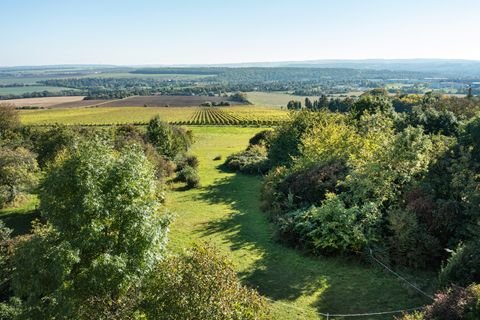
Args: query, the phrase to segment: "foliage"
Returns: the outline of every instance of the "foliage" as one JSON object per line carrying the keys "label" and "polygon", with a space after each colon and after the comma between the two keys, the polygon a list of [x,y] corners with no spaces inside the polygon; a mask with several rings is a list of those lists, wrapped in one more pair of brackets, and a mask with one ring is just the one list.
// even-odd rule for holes
{"label": "foliage", "polygon": [[458,132],[459,126],[459,122],[453,112],[446,110],[438,110],[430,107],[426,108],[415,107],[412,112],[408,116],[408,123],[413,126],[422,126],[427,134],[441,134],[449,136],[455,136]]}
{"label": "foliage", "polygon": [[276,214],[284,213],[301,208],[308,207],[312,205],[320,205],[328,193],[339,192],[338,182],[344,179],[347,173],[347,169],[343,163],[339,162],[332,162],[324,164],[320,163],[305,167],[292,169],[280,175],[278,179],[275,177],[279,172],[278,170],[274,171],[267,177],[262,192],[263,206],[263,210]]}
{"label": "foliage", "polygon": [[317,121],[326,115],[326,113],[314,113],[307,111],[302,111],[300,112],[292,113],[290,121],[283,124],[277,128],[273,137],[272,137],[268,151],[268,158],[274,166],[284,165],[287,166],[291,166],[293,162],[293,159],[301,155],[300,145],[300,141],[304,133],[314,126]]}
{"label": "foliage", "polygon": [[268,149],[270,144],[270,140],[272,139],[274,131],[272,130],[262,130],[256,134],[249,140],[249,144],[250,146],[257,145],[263,146]]}
{"label": "foliage", "polygon": [[175,180],[180,182],[184,182],[189,189],[194,188],[196,188],[200,186],[200,177],[196,169],[190,166],[186,165],[183,169],[178,172]]}
{"label": "foliage", "polygon": [[49,224],[35,227],[33,238],[20,246],[15,257],[15,270],[13,284],[15,294],[25,301],[25,316],[36,318],[77,318],[81,309],[89,307],[88,301],[94,298],[108,298],[114,301],[121,298],[131,287],[135,287],[145,274],[149,272],[161,257],[166,238],[167,220],[159,213],[160,205],[157,195],[157,186],[153,170],[140,147],[130,146],[122,150],[121,154],[115,153],[112,147],[101,141],[95,140],[83,143],[66,153],[50,166],[49,171],[40,188],[40,209]]}
{"label": "foliage", "polygon": [[344,253],[361,251],[371,242],[377,240],[378,234],[377,229],[382,215],[374,203],[365,204],[362,208],[357,206],[347,208],[340,198],[330,193],[320,207],[313,206],[307,209],[294,211],[279,219],[279,228],[280,232],[297,234],[301,243],[318,252],[327,253]]}
{"label": "foliage", "polygon": [[231,170],[251,174],[262,174],[268,171],[270,167],[267,156],[267,151],[264,146],[258,145],[253,145],[243,151],[228,156],[224,163],[225,167]]}
{"label": "foliage", "polygon": [[168,258],[160,263],[146,284],[144,291],[146,299],[143,305],[145,313],[149,319],[239,319],[269,319],[269,313],[266,301],[253,290],[242,285],[238,282],[236,273],[230,262],[223,257],[218,255],[213,249],[207,246],[197,246],[185,254]]}
{"label": "foliage", "polygon": [[14,148],[0,147],[0,208],[15,202],[23,192],[28,191],[36,185],[38,178],[38,168],[34,153],[22,147]]}
{"label": "foliage", "polygon": [[38,130],[34,139],[34,149],[37,154],[37,159],[40,167],[45,168],[48,163],[54,160],[58,153],[65,149],[73,146],[77,138],[77,134],[70,128],[65,126],[59,125],[55,125],[55,126],[45,131]]}
{"label": "foliage", "polygon": [[425,320],[472,320],[479,319],[480,315],[480,285],[473,284],[465,289],[458,287],[453,287],[437,294],[436,294],[434,303],[428,306],[425,311]]}
{"label": "foliage", "polygon": [[20,121],[18,112],[13,104],[1,103],[0,106],[0,140],[6,137],[9,132],[14,130],[20,127]]}
{"label": "foliage", "polygon": [[171,127],[168,123],[161,121],[159,115],[151,119],[147,127],[146,137],[148,142],[155,146],[160,154],[172,159],[180,153],[188,150],[192,142],[192,137],[186,130],[176,127]]}
{"label": "foliage", "polygon": [[472,283],[480,283],[480,240],[476,239],[472,241],[459,246],[452,254],[452,255],[448,260],[446,264],[442,269],[440,273],[440,282],[445,286],[452,284],[463,286],[467,286]]}
{"label": "foliage", "polygon": [[388,97],[383,94],[365,94],[357,101],[353,105],[350,111],[351,111],[353,117],[359,119],[363,114],[367,113],[371,114],[382,113],[386,115],[393,115],[394,111],[392,103]]}

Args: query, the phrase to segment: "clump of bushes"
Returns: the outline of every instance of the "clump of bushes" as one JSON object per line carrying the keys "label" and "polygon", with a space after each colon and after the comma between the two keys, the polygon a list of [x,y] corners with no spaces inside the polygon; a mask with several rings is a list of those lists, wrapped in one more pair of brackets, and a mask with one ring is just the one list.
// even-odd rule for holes
{"label": "clump of bushes", "polygon": [[194,188],[196,188],[200,186],[200,177],[196,169],[192,167],[187,165],[177,173],[177,177],[176,177],[175,181],[185,183],[186,185],[189,189]]}
{"label": "clump of bushes", "polygon": [[473,320],[480,319],[480,285],[476,284],[472,284],[466,288],[455,286],[436,294],[434,302],[426,307],[424,311],[405,315],[400,320]]}
{"label": "clump of bushes", "polygon": [[223,257],[217,254],[210,246],[197,246],[185,254],[165,259],[152,274],[148,280],[143,291],[147,298],[142,305],[146,315],[150,319],[182,319],[255,320],[269,319],[269,311],[267,302],[255,291],[240,284],[232,265]]}
{"label": "clump of bushes", "polygon": [[236,171],[249,174],[262,174],[267,172],[270,168],[269,162],[267,156],[267,152],[265,147],[257,145],[252,145],[244,151],[237,153],[228,156],[224,164],[224,166],[230,170]]}
{"label": "clump of bushes", "polygon": [[447,286],[451,284],[462,286],[466,286],[471,283],[480,283],[480,240],[477,239],[461,245],[456,249],[448,260],[446,264],[442,269],[440,273],[440,281],[442,284]]}

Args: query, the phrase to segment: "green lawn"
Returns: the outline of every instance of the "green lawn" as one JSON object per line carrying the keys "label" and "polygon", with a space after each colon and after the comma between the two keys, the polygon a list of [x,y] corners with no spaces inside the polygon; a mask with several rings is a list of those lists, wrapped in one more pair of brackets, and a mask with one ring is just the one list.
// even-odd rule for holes
{"label": "green lawn", "polygon": [[[175,215],[169,236],[169,248],[175,252],[181,252],[196,243],[209,242],[230,259],[243,282],[255,288],[263,295],[272,301],[273,319],[322,319],[318,313],[357,313],[385,311],[412,308],[428,302],[414,291],[390,274],[365,262],[344,258],[324,258],[307,256],[296,250],[287,247],[275,241],[273,237],[273,229],[266,216],[259,209],[259,196],[262,178],[225,172],[220,169],[220,165],[229,154],[245,148],[249,138],[263,128],[221,127],[205,127],[192,127],[196,138],[192,152],[198,155],[200,162],[199,172],[201,176],[202,188],[184,191],[175,184],[168,193],[167,206]],[[32,199],[25,208],[9,210],[0,210],[0,218],[18,234],[28,231],[30,220],[37,216],[34,212],[36,200]],[[392,319],[394,316],[364,317],[360,319]],[[212,159],[219,155],[223,157],[219,162]]]}
{"label": "green lawn", "polygon": [[[274,319],[320,319],[317,312],[330,313],[352,313],[385,311],[417,307],[427,301],[392,276],[379,269],[357,261],[335,258],[317,258],[305,256],[274,241],[272,237],[273,230],[266,217],[259,209],[260,178],[224,172],[218,167],[226,156],[244,148],[252,135],[261,129],[256,128],[212,127],[195,127],[194,132],[197,140],[192,151],[199,156],[202,188],[188,191],[172,191],[168,198],[168,206],[176,215],[169,238],[170,248],[175,251],[181,251],[195,243],[207,241],[212,243],[232,260],[237,271],[244,282],[258,289],[261,294],[277,302],[273,305]],[[222,161],[212,161],[216,155],[222,155]],[[391,315],[371,319],[392,319]]]}

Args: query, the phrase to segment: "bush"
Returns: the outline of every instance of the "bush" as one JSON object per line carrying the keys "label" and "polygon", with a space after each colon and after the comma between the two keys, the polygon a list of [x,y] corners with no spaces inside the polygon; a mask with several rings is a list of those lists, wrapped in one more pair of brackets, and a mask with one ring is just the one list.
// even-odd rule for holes
{"label": "bush", "polygon": [[77,135],[71,128],[64,126],[57,125],[45,131],[39,131],[33,139],[34,149],[37,154],[37,159],[40,167],[45,168],[48,163],[54,160],[58,153],[65,149],[73,146],[76,139]]}
{"label": "bush", "polygon": [[262,174],[267,172],[270,168],[269,162],[267,158],[267,153],[265,147],[255,145],[250,147],[244,151],[237,153],[228,156],[224,164],[225,167],[231,170],[251,174]]}
{"label": "bush", "polygon": [[15,105],[8,103],[0,103],[0,139],[5,137],[8,133],[8,132],[16,129],[20,127],[20,121],[19,112],[15,109]]}
{"label": "bush", "polygon": [[304,207],[308,207],[312,205],[320,205],[327,193],[341,192],[338,186],[339,181],[345,178],[347,170],[344,164],[340,162],[332,162],[325,164],[318,164],[303,168],[287,170],[280,169],[272,171],[264,181],[262,192],[262,210],[267,211],[273,214],[281,214]]}
{"label": "bush", "polygon": [[477,239],[473,241],[460,246],[455,250],[445,266],[440,273],[440,281],[442,285],[447,286],[451,284],[466,286],[472,283],[480,283],[480,240]]}
{"label": "bush", "polygon": [[175,160],[177,168],[176,170],[179,171],[183,170],[184,168],[188,166],[197,169],[199,165],[199,161],[197,156],[195,155],[189,154],[191,155],[182,155],[180,156]]}
{"label": "bush", "polygon": [[13,149],[4,147],[0,147],[0,208],[7,205],[12,205],[19,199],[23,192],[27,191],[34,187],[38,179],[38,167],[35,155],[28,150],[21,147]]}
{"label": "bush", "polygon": [[438,240],[427,232],[423,226],[419,224],[416,215],[412,212],[408,210],[391,210],[387,216],[388,226],[392,234],[388,237],[390,252],[390,258],[397,264],[414,268],[422,268],[429,267],[431,268],[438,267],[440,260],[442,248]]}
{"label": "bush", "polygon": [[274,132],[273,130],[263,130],[254,135],[249,141],[250,146],[257,145],[263,146],[267,148],[268,149],[270,145],[270,140],[272,139]]}
{"label": "bush", "polygon": [[269,312],[267,303],[258,293],[240,284],[238,280],[237,275],[232,266],[224,257],[220,256],[211,248],[207,246],[193,248],[189,253],[178,256],[171,257],[162,262],[147,281],[144,290],[145,301],[143,305],[143,310],[149,319],[163,319],[167,320],[192,319],[230,320],[269,319]]}
{"label": "bush", "polygon": [[214,157],[213,160],[216,161],[220,161],[222,158],[222,156],[220,155],[218,155]]}
{"label": "bush", "polygon": [[308,209],[299,210],[287,214],[284,218],[280,218],[278,223],[280,232],[285,234],[291,239],[298,239],[298,243],[312,249],[317,252],[328,253],[340,253],[357,252],[362,250],[372,241],[377,240],[377,233],[376,228],[381,219],[381,215],[379,209],[373,204],[367,204],[362,207],[356,207],[347,208],[340,198],[334,195],[330,195],[322,204],[322,206],[318,207],[313,206]]}
{"label": "bush", "polygon": [[200,186],[200,177],[195,169],[189,166],[185,166],[181,171],[179,171],[175,180],[177,181],[186,183],[187,187],[190,188],[195,188]]}
{"label": "bush", "polygon": [[467,288],[453,287],[436,295],[434,303],[428,306],[425,311],[425,320],[475,320],[480,319],[480,285],[472,285]]}
{"label": "bush", "polygon": [[172,126],[165,122],[161,121],[159,117],[157,116],[151,119],[147,127],[146,137],[148,142],[149,142],[156,147],[159,154],[166,156],[170,159],[174,159],[179,154],[188,150],[193,142],[193,137],[192,132],[179,127]]}

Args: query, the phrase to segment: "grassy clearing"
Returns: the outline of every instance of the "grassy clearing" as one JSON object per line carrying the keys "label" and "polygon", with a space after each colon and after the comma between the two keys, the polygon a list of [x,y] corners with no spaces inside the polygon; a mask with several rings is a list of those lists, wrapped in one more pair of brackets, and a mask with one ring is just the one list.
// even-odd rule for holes
{"label": "grassy clearing", "polygon": [[[260,178],[223,172],[219,167],[222,161],[213,161],[214,156],[221,155],[223,160],[228,155],[244,148],[252,135],[262,129],[256,128],[218,127],[195,127],[194,131],[197,140],[192,151],[199,156],[200,162],[199,170],[202,180],[202,188],[186,191],[175,189],[168,196],[168,207],[177,215],[171,229],[169,247],[175,251],[181,251],[195,243],[206,241],[211,242],[231,259],[242,280],[257,289],[268,298],[276,301],[273,305],[273,319],[321,319],[317,312],[342,313],[372,312],[411,308],[426,302],[414,292],[389,274],[367,264],[338,258],[317,258],[305,256],[295,250],[283,246],[272,239],[273,230],[265,215],[259,211]],[[373,319],[392,319],[391,315],[370,318]]]}
{"label": "grassy clearing", "polygon": [[[169,238],[169,248],[174,252],[181,252],[195,243],[210,242],[231,259],[235,268],[243,282],[255,288],[263,295],[272,301],[273,319],[323,319],[317,312],[330,313],[352,313],[375,312],[411,308],[428,302],[391,275],[378,268],[359,261],[343,258],[319,258],[306,256],[296,250],[284,246],[273,240],[273,229],[266,216],[259,209],[259,195],[262,178],[225,172],[220,169],[220,165],[229,154],[245,148],[250,137],[264,128],[218,127],[193,127],[196,139],[192,152],[199,156],[202,188],[185,191],[179,185],[173,185],[167,197],[167,206],[175,215]],[[29,231],[30,221],[37,216],[35,209],[37,202],[34,197],[22,208],[0,210],[0,218],[18,234]],[[393,319],[391,315],[372,317],[365,317],[361,319]],[[223,159],[217,162],[212,159],[220,155]]]}

